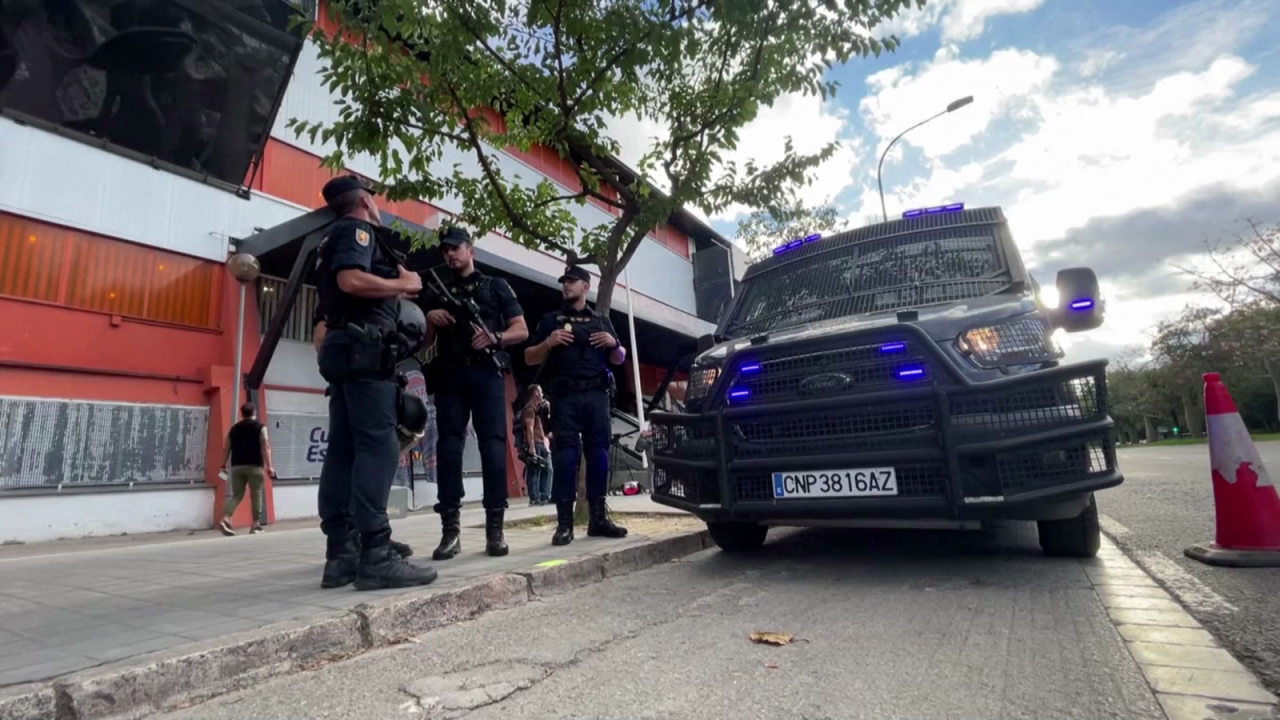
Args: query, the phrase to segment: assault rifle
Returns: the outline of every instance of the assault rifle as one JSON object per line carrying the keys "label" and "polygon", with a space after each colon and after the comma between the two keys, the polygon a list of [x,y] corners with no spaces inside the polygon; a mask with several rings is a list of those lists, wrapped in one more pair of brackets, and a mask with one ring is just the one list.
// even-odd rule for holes
{"label": "assault rifle", "polygon": [[429,268],[427,272],[432,280],[432,287],[444,300],[448,309],[458,322],[464,322],[485,334],[491,344],[481,351],[485,356],[487,364],[501,375],[510,367],[509,356],[499,346],[497,337],[482,320],[479,308],[474,299],[467,297],[460,299],[452,294],[438,276],[434,268]]}

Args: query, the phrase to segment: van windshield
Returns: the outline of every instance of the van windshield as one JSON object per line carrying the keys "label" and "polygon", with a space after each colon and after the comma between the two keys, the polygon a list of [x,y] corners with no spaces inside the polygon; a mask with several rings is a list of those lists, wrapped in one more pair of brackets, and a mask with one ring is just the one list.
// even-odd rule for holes
{"label": "van windshield", "polygon": [[736,337],[756,335],[792,326],[849,316],[952,302],[1000,292],[1010,285],[1008,270],[1002,256],[994,225],[970,225],[897,235],[859,242],[841,242],[841,235],[824,240],[791,262],[784,262],[749,278],[741,287],[742,297],[725,328],[725,336]]}

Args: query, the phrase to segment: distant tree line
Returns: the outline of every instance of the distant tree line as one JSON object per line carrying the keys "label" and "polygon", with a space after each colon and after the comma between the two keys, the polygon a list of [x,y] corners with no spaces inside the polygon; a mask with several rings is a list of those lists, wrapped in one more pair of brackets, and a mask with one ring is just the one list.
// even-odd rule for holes
{"label": "distant tree line", "polygon": [[1219,372],[1229,389],[1246,424],[1255,432],[1280,432],[1280,226],[1265,227],[1248,220],[1243,231],[1207,244],[1208,269],[1174,266],[1195,278],[1195,288],[1210,291],[1223,301],[1220,307],[1188,306],[1177,317],[1158,324],[1144,360],[1132,358],[1113,364],[1107,376],[1111,411],[1121,442],[1158,439],[1160,427],[1179,428],[1179,435],[1204,435],[1203,373]]}

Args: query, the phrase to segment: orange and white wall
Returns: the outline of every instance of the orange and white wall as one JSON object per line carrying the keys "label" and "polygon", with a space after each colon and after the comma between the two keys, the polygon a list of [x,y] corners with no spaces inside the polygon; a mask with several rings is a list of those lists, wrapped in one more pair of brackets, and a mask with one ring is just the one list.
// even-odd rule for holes
{"label": "orange and white wall", "polygon": [[[289,118],[333,119],[337,111],[320,80],[315,49],[308,44],[295,70],[249,199],[59,135],[0,118],[0,442],[0,542],[32,542],[57,538],[211,527],[222,503],[218,467],[222,438],[230,422],[238,288],[223,267],[234,241],[320,205],[319,189],[330,176],[317,159],[331,148],[295,138],[285,125]],[[674,228],[661,225],[630,263],[636,317],[665,325],[693,338],[713,328],[696,317],[690,240]],[[261,403],[268,422],[272,412],[324,414],[323,388],[309,343],[282,341],[269,369]],[[480,242],[508,270],[550,285],[563,265],[559,258],[521,247],[494,233]],[[569,187],[574,177],[569,164],[545,148],[499,153],[505,171],[532,183],[546,176]],[[283,484],[270,493],[271,518],[308,517],[315,513],[315,484]],[[460,211],[456,197],[388,204],[383,209],[428,226],[438,214]],[[246,293],[243,367],[250,366],[260,343],[256,291]],[[585,226],[609,220],[607,209],[591,204],[574,209]],[[376,164],[370,158],[353,158],[349,171],[376,176]],[[474,157],[446,153],[441,167],[475,165]],[[660,370],[642,367],[643,390],[657,386]],[[626,293],[619,293],[614,308],[627,311]],[[236,517],[247,522],[248,502]],[[467,494],[478,499],[478,485]]]}

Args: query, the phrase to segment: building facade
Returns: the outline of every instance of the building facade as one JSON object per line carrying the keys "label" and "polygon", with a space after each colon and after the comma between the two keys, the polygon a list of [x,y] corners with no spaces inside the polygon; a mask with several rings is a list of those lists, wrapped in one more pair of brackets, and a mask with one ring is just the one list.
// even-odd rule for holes
{"label": "building facade", "polygon": [[[58,538],[212,527],[226,489],[218,476],[222,441],[239,400],[232,397],[237,326],[243,318],[242,363],[248,369],[258,354],[263,331],[276,312],[291,258],[263,260],[264,276],[246,288],[244,317],[239,314],[239,287],[224,265],[241,240],[321,206],[320,189],[331,176],[318,162],[332,147],[292,135],[288,119],[336,119],[337,107],[321,83],[319,56],[309,41],[293,51],[279,82],[236,95],[234,76],[220,85],[222,113],[204,113],[224,124],[244,102],[258,108],[275,87],[249,167],[220,168],[208,158],[172,162],[185,141],[178,137],[160,156],[137,150],[148,139],[88,132],[49,106],[0,75],[0,417],[0,542],[32,542]],[[698,336],[712,331],[721,279],[712,271],[695,272],[701,254],[722,266],[736,257],[725,239],[683,212],[652,232],[629,266],[630,288],[615,293],[614,324],[640,358],[638,394],[631,366],[619,376],[621,410],[654,391],[673,363],[692,349]],[[309,320],[315,289],[304,288],[274,351],[258,399],[271,436],[279,479],[269,490],[269,520],[315,516],[316,481],[325,446],[327,404],[311,344]],[[496,232],[476,242],[482,270],[505,277],[515,286],[531,323],[557,303],[561,258],[517,245]],[[495,150],[506,172],[533,184],[544,177],[568,187],[575,180],[570,164],[546,148],[524,152]],[[429,228],[460,208],[446,198],[381,204],[385,215]],[[19,43],[18,78],[30,86],[58,68],[41,60],[39,43]],[[114,74],[96,85],[81,65],[51,79],[60,99],[74,94],[64,89],[105,87],[110,101]],[[415,502],[424,506],[434,499],[428,452],[414,469]],[[247,22],[193,9],[213,34]],[[609,220],[607,209],[590,204],[575,209],[584,227]],[[378,174],[372,158],[354,158],[346,170],[368,177]],[[510,487],[521,492],[519,463],[511,452]],[[474,157],[458,153],[440,164],[474,166]],[[527,368],[517,367],[508,392],[527,379]],[[0,25],[0,38],[22,36],[22,29]],[[262,33],[285,47],[266,17]],[[468,482],[468,499],[479,500],[479,481]],[[217,179],[228,172],[244,172],[239,183]],[[469,443],[468,469],[478,471],[478,459]],[[99,21],[118,19],[103,8]]]}

